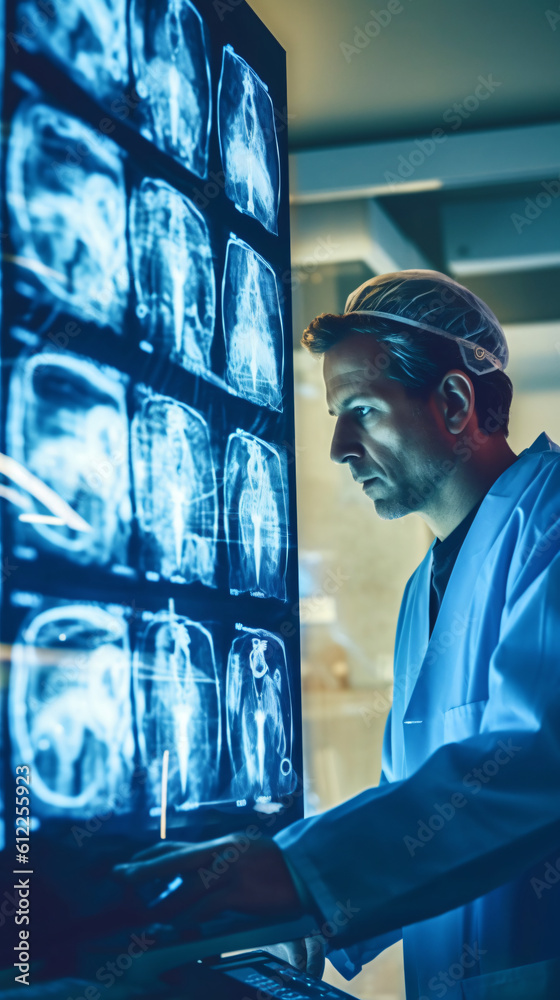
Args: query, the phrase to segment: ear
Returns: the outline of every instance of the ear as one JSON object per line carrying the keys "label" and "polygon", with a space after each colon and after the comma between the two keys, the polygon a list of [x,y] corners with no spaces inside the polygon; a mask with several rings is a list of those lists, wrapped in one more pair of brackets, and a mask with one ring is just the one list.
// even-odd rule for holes
{"label": "ear", "polygon": [[435,391],[435,397],[436,403],[448,432],[455,435],[462,433],[469,422],[474,411],[475,391],[471,379],[462,371],[454,369],[447,372]]}

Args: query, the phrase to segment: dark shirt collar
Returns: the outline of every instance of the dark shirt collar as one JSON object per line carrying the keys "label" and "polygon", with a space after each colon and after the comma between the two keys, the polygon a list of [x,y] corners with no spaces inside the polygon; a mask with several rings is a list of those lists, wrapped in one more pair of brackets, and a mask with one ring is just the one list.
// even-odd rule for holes
{"label": "dark shirt collar", "polygon": [[471,510],[466,516],[446,538],[442,540],[436,538],[433,547],[432,553],[435,560],[444,560],[460,547],[469,529],[484,498],[482,498]]}

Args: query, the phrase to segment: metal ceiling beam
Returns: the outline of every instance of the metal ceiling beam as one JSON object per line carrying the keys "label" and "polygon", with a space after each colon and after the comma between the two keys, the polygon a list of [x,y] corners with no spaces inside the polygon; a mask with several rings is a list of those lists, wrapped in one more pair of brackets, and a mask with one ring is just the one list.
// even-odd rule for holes
{"label": "metal ceiling beam", "polygon": [[560,266],[560,179],[549,181],[542,181],[535,189],[531,197],[513,199],[500,197],[490,200],[450,202],[441,207],[441,217],[444,251],[447,267],[459,279],[478,274],[503,273]]}
{"label": "metal ceiling beam", "polygon": [[296,204],[307,204],[446,188],[469,188],[486,185],[537,181],[560,176],[560,123],[462,133],[451,129],[435,129],[427,136],[420,138],[297,152],[290,155],[291,200]]}
{"label": "metal ceiling beam", "polygon": [[413,242],[407,238],[375,199],[364,199],[352,202],[342,201],[326,204],[303,204],[292,210],[292,266],[315,269],[322,265],[362,260],[373,273],[379,273],[410,268],[424,268],[432,266]]}

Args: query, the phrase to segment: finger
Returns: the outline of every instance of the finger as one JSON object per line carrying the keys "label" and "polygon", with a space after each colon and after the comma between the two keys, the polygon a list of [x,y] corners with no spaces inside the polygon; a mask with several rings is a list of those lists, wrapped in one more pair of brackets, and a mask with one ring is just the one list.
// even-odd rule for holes
{"label": "finger", "polygon": [[[136,883],[158,878],[162,879],[174,877],[178,875],[188,875],[192,869],[196,868],[196,862],[189,857],[190,852],[179,849],[154,858],[150,860],[134,862],[118,865],[113,869],[114,874],[132,883]],[[196,855],[197,851],[192,853]]]}
{"label": "finger", "polygon": [[313,939],[306,939],[306,945],[307,953],[306,970],[308,974],[318,979],[322,979],[325,966],[325,948],[321,946],[317,948],[313,947]]}
{"label": "finger", "polygon": [[197,845],[192,845],[181,842],[161,841],[159,842],[134,854],[131,860],[133,862],[147,860],[165,855],[173,851],[182,850],[188,847],[194,847]]}

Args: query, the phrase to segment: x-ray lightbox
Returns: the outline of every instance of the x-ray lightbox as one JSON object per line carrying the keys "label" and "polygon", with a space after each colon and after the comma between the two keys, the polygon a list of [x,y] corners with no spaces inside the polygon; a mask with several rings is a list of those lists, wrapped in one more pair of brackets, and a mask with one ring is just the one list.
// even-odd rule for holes
{"label": "x-ray lightbox", "polygon": [[7,41],[0,79],[4,139],[0,165],[1,226],[0,637],[7,682],[0,686],[0,862],[8,872],[24,831],[34,859],[34,956],[58,966],[61,941],[70,956],[81,940],[123,925],[130,901],[111,873],[112,865],[161,840],[199,841],[256,825],[263,835],[274,833],[303,814],[293,383],[291,328],[285,54],[245,1],[230,7],[207,0],[129,0],[0,0]]}

